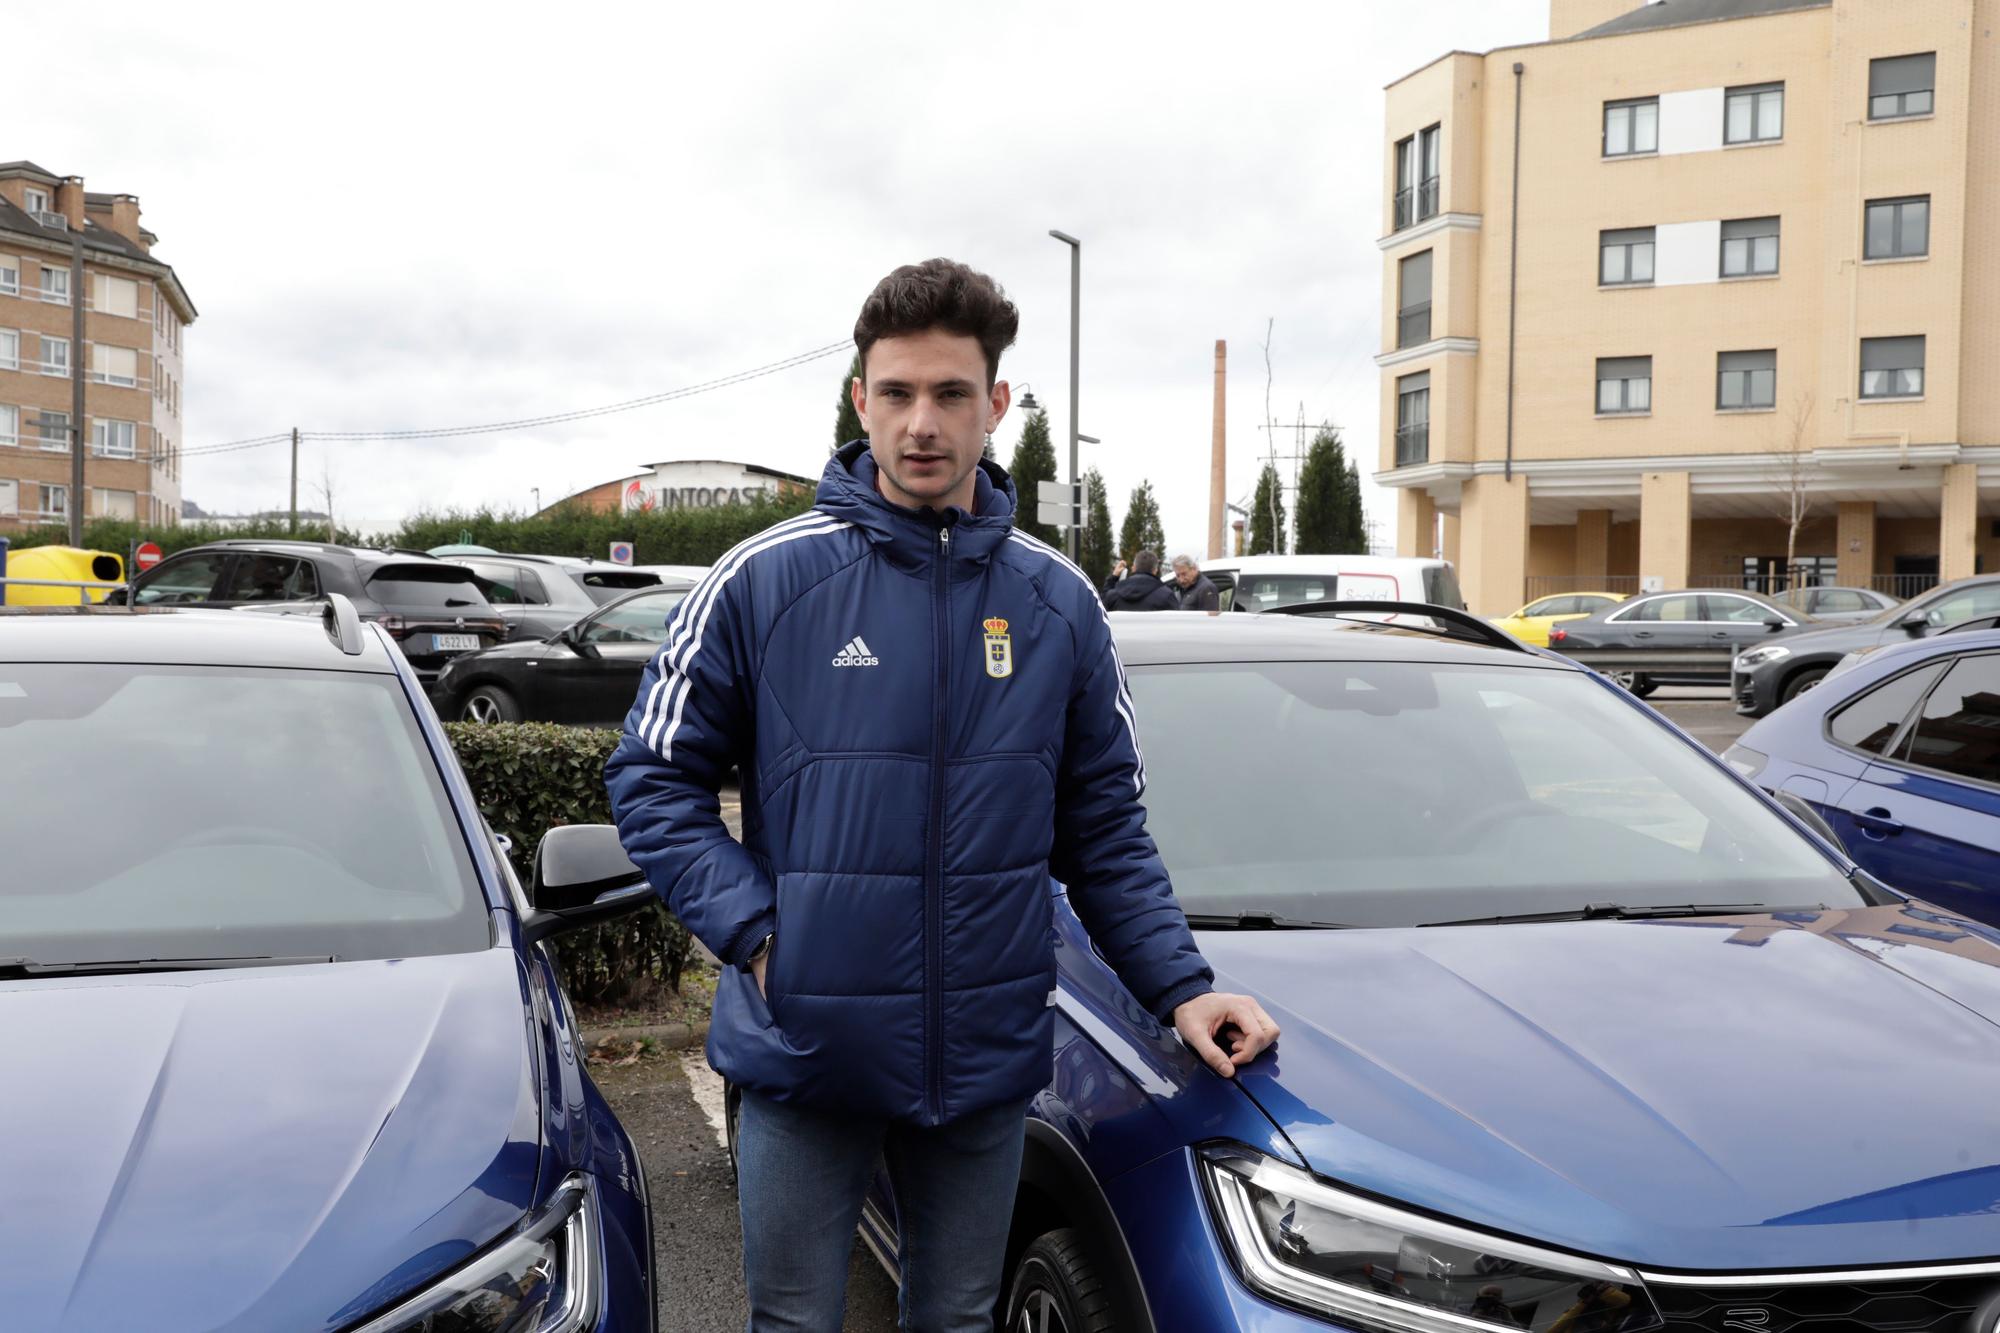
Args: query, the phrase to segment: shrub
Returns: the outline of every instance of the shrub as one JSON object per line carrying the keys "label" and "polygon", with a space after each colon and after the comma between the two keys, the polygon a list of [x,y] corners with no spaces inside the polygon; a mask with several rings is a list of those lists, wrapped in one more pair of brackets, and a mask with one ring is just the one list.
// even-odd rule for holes
{"label": "shrub", "polygon": [[[621,736],[617,730],[573,728],[545,723],[499,724],[448,723],[445,727],[483,813],[495,832],[512,841],[511,860],[524,885],[530,883],[535,850],[545,832],[562,824],[612,822],[602,769]],[[608,924],[564,933],[556,943],[558,967],[569,995],[578,1003],[604,1005],[632,1003],[660,986],[676,993],[695,948],[691,934],[658,903],[643,911]]]}
{"label": "shrub", "polygon": [[464,542],[512,553],[605,557],[613,541],[634,542],[634,563],[710,565],[741,541],[778,522],[804,512],[811,505],[812,494],[802,489],[784,497],[702,509],[679,508],[637,512],[605,512],[574,504],[561,505],[537,515],[497,514],[491,511],[422,513],[408,519],[390,544],[418,550]]}

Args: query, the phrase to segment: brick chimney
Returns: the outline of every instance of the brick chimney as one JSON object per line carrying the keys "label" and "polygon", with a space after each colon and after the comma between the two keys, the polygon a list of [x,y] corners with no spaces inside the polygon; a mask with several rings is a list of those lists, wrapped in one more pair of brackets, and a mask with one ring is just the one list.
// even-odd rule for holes
{"label": "brick chimney", "polygon": [[82,231],[85,225],[86,200],[83,177],[67,177],[57,186],[54,203],[54,210],[67,218],[70,228],[75,231]]}
{"label": "brick chimney", "polygon": [[100,205],[98,219],[100,223],[143,250],[150,250],[148,235],[140,224],[140,205],[137,196],[122,194],[111,197],[108,218]]}

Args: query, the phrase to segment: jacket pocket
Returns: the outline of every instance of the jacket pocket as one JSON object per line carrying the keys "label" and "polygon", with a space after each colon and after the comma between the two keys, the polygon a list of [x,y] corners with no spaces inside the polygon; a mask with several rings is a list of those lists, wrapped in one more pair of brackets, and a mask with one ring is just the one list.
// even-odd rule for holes
{"label": "jacket pocket", "polygon": [[[737,996],[751,1025],[759,1029],[771,1029],[775,1024],[774,1014],[770,1004],[749,968],[725,964],[722,984],[737,987]],[[768,961],[766,971],[767,978],[772,974]]]}

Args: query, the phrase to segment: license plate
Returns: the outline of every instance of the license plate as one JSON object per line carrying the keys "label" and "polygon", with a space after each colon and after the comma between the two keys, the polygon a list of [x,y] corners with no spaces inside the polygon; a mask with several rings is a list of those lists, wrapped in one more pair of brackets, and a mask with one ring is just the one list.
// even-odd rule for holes
{"label": "license plate", "polygon": [[435,634],[433,638],[434,650],[439,652],[476,651],[480,646],[478,636],[469,634]]}

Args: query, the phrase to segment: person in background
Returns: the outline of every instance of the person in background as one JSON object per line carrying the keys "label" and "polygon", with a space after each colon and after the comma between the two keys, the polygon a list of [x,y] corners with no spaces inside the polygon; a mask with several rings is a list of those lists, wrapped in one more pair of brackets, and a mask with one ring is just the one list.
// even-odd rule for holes
{"label": "person in background", "polygon": [[1149,550],[1141,550],[1133,557],[1132,572],[1122,578],[1104,594],[1104,604],[1107,611],[1134,610],[1146,611],[1177,609],[1175,592],[1159,579],[1159,555]]}
{"label": "person in background", "polygon": [[1183,553],[1173,557],[1172,565],[1178,609],[1188,611],[1217,612],[1219,608],[1219,594],[1217,588],[1200,570],[1191,555]]}

